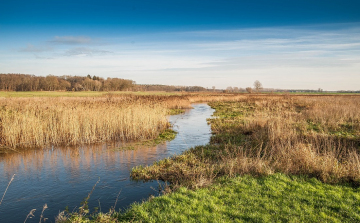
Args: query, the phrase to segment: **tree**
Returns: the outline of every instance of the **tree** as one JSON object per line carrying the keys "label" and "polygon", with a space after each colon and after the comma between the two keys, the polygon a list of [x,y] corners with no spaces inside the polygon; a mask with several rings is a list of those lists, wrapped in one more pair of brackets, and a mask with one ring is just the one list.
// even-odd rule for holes
{"label": "tree", "polygon": [[259,82],[261,81],[256,80],[253,85],[257,92],[259,92],[263,87],[261,83]]}
{"label": "tree", "polygon": [[230,86],[226,88],[226,92],[229,93],[229,92],[233,92],[233,88]]}
{"label": "tree", "polygon": [[246,90],[248,93],[252,93],[252,88],[251,87],[247,87]]}

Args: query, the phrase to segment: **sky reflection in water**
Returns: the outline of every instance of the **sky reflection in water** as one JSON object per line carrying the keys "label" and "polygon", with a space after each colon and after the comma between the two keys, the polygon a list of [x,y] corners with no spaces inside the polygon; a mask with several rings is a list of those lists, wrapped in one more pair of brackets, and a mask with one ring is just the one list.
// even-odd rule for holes
{"label": "sky reflection in water", "polygon": [[104,212],[114,205],[117,195],[121,191],[116,209],[122,209],[126,208],[135,201],[139,202],[148,198],[150,194],[158,195],[158,182],[147,182],[147,183],[131,181],[129,177],[132,167],[139,165],[149,165],[156,161],[181,152],[196,145],[203,145],[209,142],[211,131],[206,119],[211,117],[214,110],[205,104],[193,104],[194,109],[189,110],[184,114],[170,117],[170,121],[173,125],[173,129],[178,132],[177,137],[172,141],[155,147],[124,151],[118,150],[122,143],[111,143],[73,147],[30,150],[19,153],[8,154],[0,157],[0,193],[1,196],[13,174],[16,174],[15,179],[10,186],[0,207],[0,222],[23,222],[31,209],[36,209],[35,217],[26,222],[38,222],[42,207],[46,203],[49,207],[44,213],[49,222],[54,222],[54,217],[68,205],[70,211],[79,207],[81,202],[88,194],[96,182],[101,178],[89,200],[89,208],[99,207]]}

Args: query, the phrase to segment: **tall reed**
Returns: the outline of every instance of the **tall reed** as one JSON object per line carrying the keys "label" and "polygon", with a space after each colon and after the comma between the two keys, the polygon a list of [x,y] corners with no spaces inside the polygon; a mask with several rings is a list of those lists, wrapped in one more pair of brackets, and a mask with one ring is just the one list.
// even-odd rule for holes
{"label": "tall reed", "polygon": [[87,98],[4,98],[0,99],[0,146],[13,148],[22,147],[41,147],[45,145],[71,145],[83,143],[89,143],[112,140],[140,140],[144,139],[155,138],[160,131],[168,127],[167,114],[166,108],[160,104],[149,101],[127,96],[119,97],[108,97]]}
{"label": "tall reed", "polygon": [[210,120],[213,134],[210,145],[193,148],[181,155],[160,161],[151,166],[134,168],[131,174],[133,178],[142,180],[159,179],[191,187],[197,187],[209,184],[216,177],[225,175],[230,176],[241,174],[264,175],[279,172],[290,174],[308,175],[329,183],[350,182],[360,186],[360,114],[357,110],[360,106],[360,97],[344,96],[281,96],[257,95],[240,99],[236,101],[220,102],[212,102],[211,104],[216,110],[217,118]]}

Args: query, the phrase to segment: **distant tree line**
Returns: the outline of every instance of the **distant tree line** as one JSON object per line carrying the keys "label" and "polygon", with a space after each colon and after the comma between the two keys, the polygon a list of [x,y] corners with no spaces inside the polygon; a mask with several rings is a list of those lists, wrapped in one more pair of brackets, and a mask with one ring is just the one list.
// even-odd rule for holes
{"label": "distant tree line", "polygon": [[232,87],[231,86],[227,87],[224,91],[227,93],[233,93],[246,92],[246,90],[242,88],[236,87]]}
{"label": "distant tree line", "polygon": [[69,76],[71,75],[57,76],[49,75],[45,77],[32,75],[22,74],[0,74],[0,90],[7,91],[75,91],[118,91],[131,90],[135,86],[135,82],[131,80],[116,78],[110,78],[104,79],[99,77],[87,75],[86,77],[82,76]]}
{"label": "distant tree line", "polygon": [[134,90],[139,91],[169,91],[167,92],[175,91],[179,91],[194,92],[203,91],[207,91],[207,89],[203,87],[199,86],[181,86],[163,85],[136,85],[134,88]]}

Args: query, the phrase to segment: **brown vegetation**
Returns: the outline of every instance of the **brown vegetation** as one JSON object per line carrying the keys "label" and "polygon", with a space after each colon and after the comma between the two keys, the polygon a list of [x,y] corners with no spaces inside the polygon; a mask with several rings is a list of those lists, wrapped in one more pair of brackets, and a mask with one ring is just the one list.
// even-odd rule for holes
{"label": "brown vegetation", "polygon": [[210,104],[216,109],[217,118],[211,120],[212,129],[215,134],[212,138],[210,145],[197,147],[190,150],[181,155],[160,161],[151,166],[134,168],[132,172],[132,178],[141,180],[159,179],[190,187],[199,187],[207,185],[220,176],[233,176],[239,174],[265,175],[280,172],[288,174],[308,175],[329,183],[348,182],[358,185],[360,184],[360,114],[357,110],[360,106],[360,97],[353,96],[291,96],[251,96],[231,102],[214,102]]}
{"label": "brown vegetation", "polygon": [[128,96],[119,97],[111,96],[106,97],[86,98],[6,98],[0,99],[1,136],[0,143],[2,147],[16,148],[21,147],[41,147],[45,145],[70,145],[82,143],[92,143],[101,141],[116,140],[138,140],[154,138],[163,130],[168,127],[166,108],[160,104],[155,103],[139,98]]}
{"label": "brown vegetation", "polygon": [[73,97],[69,98],[65,97],[53,98],[41,97],[43,98],[0,98],[0,146],[4,148],[37,147],[42,147],[48,145],[71,145],[116,140],[128,141],[152,139],[157,137],[159,133],[169,126],[167,119],[168,109],[176,109],[191,108],[191,103],[201,101],[217,101],[226,99],[233,100],[243,97],[238,95],[225,94],[221,95],[196,94],[161,96],[151,95],[137,96],[129,94],[110,94],[100,97]]}

